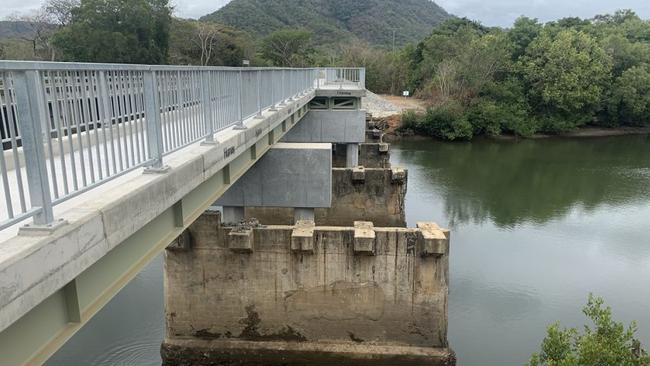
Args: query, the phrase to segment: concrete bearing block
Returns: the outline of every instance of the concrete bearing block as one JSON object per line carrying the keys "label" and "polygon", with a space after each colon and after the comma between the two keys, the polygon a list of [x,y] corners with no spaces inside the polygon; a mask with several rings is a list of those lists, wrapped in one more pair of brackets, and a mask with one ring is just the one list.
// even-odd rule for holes
{"label": "concrete bearing block", "polygon": [[193,240],[191,234],[189,230],[184,230],[175,240],[171,242],[167,249],[171,251],[188,251],[192,248],[192,244]]}
{"label": "concrete bearing block", "polygon": [[436,223],[418,222],[416,227],[419,229],[418,242],[419,251],[421,256],[441,256],[447,254],[449,249],[449,238],[448,231],[441,229]]}
{"label": "concrete bearing block", "polygon": [[391,179],[392,183],[397,184],[404,184],[406,180],[406,176],[407,174],[405,169],[398,167],[394,167],[392,168],[391,169]]}
{"label": "concrete bearing block", "polygon": [[354,250],[355,254],[368,255],[375,255],[375,234],[373,222],[354,221]]}
{"label": "concrete bearing block", "polygon": [[357,166],[352,169],[352,181],[355,182],[364,182],[365,180],[365,168],[362,166]]}
{"label": "concrete bearing block", "polygon": [[292,251],[296,252],[300,252],[313,253],[314,249],[314,232],[315,224],[313,220],[301,220],[297,221],[292,232],[291,239],[291,247]]}
{"label": "concrete bearing block", "polygon": [[379,143],[379,147],[378,148],[380,153],[388,153],[389,151],[390,144],[386,143]]}
{"label": "concrete bearing block", "polygon": [[242,253],[249,253],[253,252],[253,245],[254,231],[252,228],[244,227],[239,227],[233,229],[228,235],[228,248],[235,252]]}

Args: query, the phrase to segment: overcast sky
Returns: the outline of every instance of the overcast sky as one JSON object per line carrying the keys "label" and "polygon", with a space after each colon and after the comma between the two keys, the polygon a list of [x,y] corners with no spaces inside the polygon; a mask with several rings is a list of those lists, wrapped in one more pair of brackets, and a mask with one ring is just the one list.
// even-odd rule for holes
{"label": "overcast sky", "polygon": [[[645,19],[650,18],[650,0],[436,0],[438,4],[453,14],[479,20],[486,25],[510,26],[515,18],[521,15],[538,18],[543,21],[547,21],[569,16],[577,16],[585,18],[590,18],[597,14],[610,13],[618,9],[632,9]],[[183,17],[198,17],[213,12],[230,0],[172,0],[176,8],[176,15]],[[41,0],[0,0],[3,4],[0,8],[0,19],[12,14],[29,12],[39,7]]]}

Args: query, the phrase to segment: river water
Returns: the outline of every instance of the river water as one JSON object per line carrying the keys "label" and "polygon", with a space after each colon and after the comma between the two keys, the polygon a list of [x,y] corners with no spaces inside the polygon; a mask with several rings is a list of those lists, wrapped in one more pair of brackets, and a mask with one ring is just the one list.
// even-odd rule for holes
{"label": "river water", "polygon": [[[639,328],[638,337],[647,348],[650,342],[650,136],[622,136],[601,138],[529,140],[518,142],[476,141],[472,143],[408,142],[393,145],[392,162],[410,169],[406,202],[407,220],[411,227],[418,221],[434,221],[452,230],[450,266],[449,339],[458,356],[458,366],[521,366],[539,346],[547,324],[556,321],[578,327],[586,322],[581,310],[590,292],[604,298],[617,319],[627,322],[636,320]],[[162,260],[159,256],[81,331],[49,361],[47,365],[160,365],[158,350],[164,334]]]}

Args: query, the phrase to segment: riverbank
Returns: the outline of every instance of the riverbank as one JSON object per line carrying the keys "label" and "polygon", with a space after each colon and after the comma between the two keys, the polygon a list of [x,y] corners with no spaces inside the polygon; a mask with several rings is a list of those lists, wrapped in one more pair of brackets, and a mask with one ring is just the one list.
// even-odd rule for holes
{"label": "riverbank", "polygon": [[[378,126],[384,131],[384,142],[408,141],[439,140],[431,136],[418,134],[413,131],[401,131],[400,128],[402,124],[401,117],[402,113],[407,110],[414,110],[420,112],[426,111],[426,104],[423,100],[394,96],[380,95],[369,93],[368,97],[364,99],[364,107]],[[591,126],[587,126],[569,132],[558,134],[549,134],[539,133],[530,137],[524,138],[512,135],[484,136],[484,138],[499,140],[541,139],[554,138],[584,138],[631,135],[641,135],[650,134],[650,126],[646,127],[631,127],[627,126],[611,128],[607,128]]]}
{"label": "riverbank", "polygon": [[[650,135],[650,127],[624,127],[610,128],[588,127],[584,127],[576,130],[560,134],[536,134],[530,137],[520,137],[512,135],[484,136],[480,138],[507,141],[513,141],[527,139],[541,139],[564,138],[591,138],[615,136],[636,135]],[[436,140],[444,141],[440,139],[432,136],[418,134],[411,131],[403,132],[399,130],[399,123],[395,123],[396,118],[392,118],[389,129],[384,130],[383,142],[413,141]]]}

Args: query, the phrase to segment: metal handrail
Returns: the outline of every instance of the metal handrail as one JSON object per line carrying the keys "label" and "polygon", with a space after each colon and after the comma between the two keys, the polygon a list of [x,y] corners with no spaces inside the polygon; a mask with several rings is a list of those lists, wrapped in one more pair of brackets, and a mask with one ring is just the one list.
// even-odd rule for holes
{"label": "metal handrail", "polygon": [[266,110],[274,110],[288,101],[317,88],[353,84],[363,88],[365,84],[365,70],[357,68],[291,68],[215,67],[105,64],[18,61],[0,61],[0,129],[3,149],[0,158],[1,187],[5,200],[6,215],[0,215],[0,230],[33,216],[35,225],[46,226],[54,222],[53,206],[135,169],[162,170],[164,156],[201,140],[213,141],[215,133],[230,127],[243,127],[245,119],[261,115]]}

